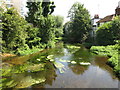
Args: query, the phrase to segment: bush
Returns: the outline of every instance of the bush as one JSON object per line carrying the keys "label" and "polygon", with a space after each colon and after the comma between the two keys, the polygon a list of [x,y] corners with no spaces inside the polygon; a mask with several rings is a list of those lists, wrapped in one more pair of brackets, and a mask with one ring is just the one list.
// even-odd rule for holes
{"label": "bush", "polygon": [[120,36],[120,17],[116,17],[113,21],[106,23],[99,27],[96,33],[96,41],[98,45],[111,45],[115,44],[115,40],[118,40]]}
{"label": "bush", "polygon": [[12,52],[17,50],[18,48],[22,48],[26,47],[25,42],[26,37],[27,39],[27,34],[26,29],[27,23],[17,12],[14,8],[9,8],[11,9],[6,9],[8,10],[4,12],[2,16],[2,36],[3,34],[2,40],[2,44],[3,48],[2,52],[4,52],[8,51],[8,52],[12,51]]}

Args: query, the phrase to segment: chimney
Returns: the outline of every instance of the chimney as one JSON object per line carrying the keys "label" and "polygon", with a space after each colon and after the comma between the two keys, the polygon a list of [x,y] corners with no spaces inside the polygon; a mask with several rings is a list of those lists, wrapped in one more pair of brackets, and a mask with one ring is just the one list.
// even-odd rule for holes
{"label": "chimney", "polygon": [[95,14],[94,17],[94,19],[99,19],[99,15],[97,14]]}
{"label": "chimney", "polygon": [[120,0],[118,3],[118,6],[115,10],[115,15],[120,15]]}

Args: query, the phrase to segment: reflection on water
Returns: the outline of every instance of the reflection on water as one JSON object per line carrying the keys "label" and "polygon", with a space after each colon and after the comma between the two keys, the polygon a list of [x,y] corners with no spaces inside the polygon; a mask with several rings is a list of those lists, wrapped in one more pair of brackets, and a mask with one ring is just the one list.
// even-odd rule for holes
{"label": "reflection on water", "polygon": [[[3,71],[2,87],[5,88],[118,88],[118,83],[119,81],[114,74],[112,68],[110,68],[107,64],[106,66],[107,59],[106,57],[96,56],[91,55],[89,51],[85,48],[81,46],[81,48],[76,47],[78,48],[72,47],[72,48],[65,46],[65,48],[63,44],[58,44],[57,48],[45,50],[42,52],[38,52],[34,54],[29,55],[20,57],[15,57],[9,61],[3,62]],[[55,68],[54,62],[58,62],[64,65],[65,71],[64,73],[60,73],[57,68]],[[53,57],[55,61],[52,61],[52,62],[47,59],[48,55],[53,55]],[[87,62],[92,63],[89,65],[80,65],[80,62]],[[76,63],[71,63],[74,61]]]}
{"label": "reflection on water", "polygon": [[79,74],[83,74],[85,71],[86,70],[88,69],[88,66],[75,65],[70,64],[68,65],[71,70],[76,74],[79,75]]}

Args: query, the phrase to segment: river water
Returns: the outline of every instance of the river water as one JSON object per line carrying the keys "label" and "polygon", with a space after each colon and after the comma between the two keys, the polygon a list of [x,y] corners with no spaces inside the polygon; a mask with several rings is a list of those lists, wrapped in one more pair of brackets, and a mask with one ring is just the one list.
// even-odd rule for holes
{"label": "river water", "polygon": [[[4,65],[3,66],[3,70],[12,66],[12,71],[8,72],[8,74],[3,75],[3,84],[2,88],[118,88],[119,79],[114,75],[112,68],[107,65],[106,63],[108,58],[103,56],[99,56],[91,54],[87,49],[82,46],[80,47],[82,48],[69,48],[62,44],[60,44],[55,48],[46,50],[42,52],[38,52],[34,54],[28,55],[27,56],[15,57],[9,60],[7,60],[4,62],[2,62],[6,64]],[[42,63],[46,65],[42,68],[43,70],[37,68],[38,69],[36,72],[32,72],[30,68],[24,69],[24,67],[19,67],[22,66],[29,67],[25,65],[27,64],[26,63],[34,66],[36,65],[40,65],[38,61],[42,56]],[[45,60],[44,56],[49,56],[47,55],[52,55],[54,58],[54,62],[61,63],[64,67],[61,68],[63,72],[61,73],[59,68],[56,68],[54,64],[52,62],[48,61]],[[90,63],[88,65],[82,64],[79,63],[84,62]],[[31,66],[33,71],[34,71],[34,68],[36,69],[36,67],[34,67]],[[14,70],[13,71],[14,68],[18,68]],[[33,63],[35,64],[31,64],[31,62]],[[73,62],[73,63],[70,62],[74,61]]]}

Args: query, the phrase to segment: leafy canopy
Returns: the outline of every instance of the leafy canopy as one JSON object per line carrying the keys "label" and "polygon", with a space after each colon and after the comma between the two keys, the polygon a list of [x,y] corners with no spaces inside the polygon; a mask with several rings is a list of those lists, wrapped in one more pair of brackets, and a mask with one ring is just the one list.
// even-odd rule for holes
{"label": "leafy canopy", "polygon": [[68,16],[70,19],[70,23],[68,23],[67,27],[68,27],[66,31],[68,31],[65,33],[69,33],[68,37],[65,38],[68,38],[70,42],[75,42],[73,43],[80,42],[80,43],[84,42],[87,37],[88,33],[88,32],[91,28],[91,24],[90,15],[87,9],[83,7],[85,6],[83,5],[78,2],[76,2],[76,4],[75,2],[69,11]]}
{"label": "leafy canopy", "polygon": [[96,36],[97,44],[100,45],[108,45],[115,44],[115,40],[119,40],[120,34],[120,17],[118,16],[116,17],[115,17],[113,21],[106,23],[99,27],[97,31]]}

